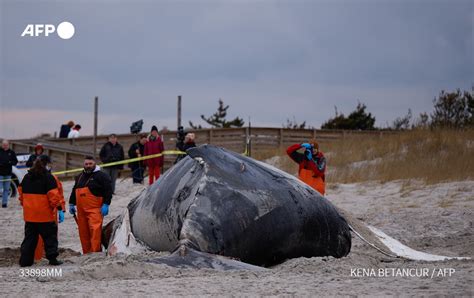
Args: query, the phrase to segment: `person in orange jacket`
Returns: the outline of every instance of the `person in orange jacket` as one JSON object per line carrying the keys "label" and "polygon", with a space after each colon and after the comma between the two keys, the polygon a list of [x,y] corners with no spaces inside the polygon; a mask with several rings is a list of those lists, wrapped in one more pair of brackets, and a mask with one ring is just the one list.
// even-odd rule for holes
{"label": "person in orange jacket", "polygon": [[[301,180],[316,190],[323,195],[325,194],[325,179],[326,161],[323,152],[319,151],[319,144],[314,140],[309,143],[295,144],[287,148],[287,153],[292,160],[299,164],[299,168],[298,175],[300,180]],[[304,153],[298,152],[299,149],[304,149]]]}
{"label": "person in orange jacket", "polygon": [[84,162],[84,171],[75,178],[75,183],[70,196],[69,203],[69,212],[75,216],[77,210],[77,220],[80,238],[83,254],[94,252],[99,252],[102,250],[101,243],[101,238],[103,219],[104,216],[108,215],[110,205],[112,198],[112,183],[110,177],[105,173],[101,171],[93,156],[86,156]]}
{"label": "person in orange jacket", "polygon": [[24,177],[19,187],[19,199],[23,209],[23,213],[25,224],[25,237],[21,245],[21,254],[19,263],[21,267],[31,266],[34,262],[34,256],[39,236],[43,239],[47,258],[50,265],[61,265],[62,261],[57,260],[58,254],[58,240],[57,236],[58,228],[55,219],[57,211],[61,223],[64,219],[64,212],[61,205],[61,199],[55,178],[46,170],[47,160],[42,156],[35,161],[32,167]]}
{"label": "person in orange jacket", "polygon": [[[45,258],[44,242],[41,236],[39,236],[38,243],[35,250],[34,259],[36,261],[41,260],[44,256]],[[57,176],[53,175],[57,184],[61,205],[63,212],[65,209],[65,204],[64,193],[62,184],[58,178]],[[37,158],[43,159],[46,163],[46,168],[48,172],[51,172],[51,159],[46,155],[41,155]],[[58,223],[58,219],[57,212],[54,212],[55,216],[55,221],[57,225]]]}

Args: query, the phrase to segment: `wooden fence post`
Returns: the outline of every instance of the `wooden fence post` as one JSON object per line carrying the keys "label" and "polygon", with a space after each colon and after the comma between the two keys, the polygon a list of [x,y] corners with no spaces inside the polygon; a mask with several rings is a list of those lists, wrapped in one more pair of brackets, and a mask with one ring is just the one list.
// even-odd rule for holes
{"label": "wooden fence post", "polygon": [[96,157],[97,147],[97,138],[98,120],[98,96],[95,96],[94,101],[94,117],[93,130],[94,128],[93,135],[93,155],[94,159]]}
{"label": "wooden fence post", "polygon": [[64,152],[64,169],[65,171],[68,170],[68,153],[66,152]]}
{"label": "wooden fence post", "polygon": [[245,129],[244,146],[243,145],[244,149],[243,151],[246,152],[247,156],[250,156],[250,152],[246,150],[250,150],[249,149],[247,145],[247,140],[249,140],[250,136],[250,134],[249,127],[246,127]]}
{"label": "wooden fence post", "polygon": [[181,109],[182,105],[181,107],[182,100],[181,95],[178,96],[177,109],[177,127],[178,129],[181,125],[182,127],[181,118]]}
{"label": "wooden fence post", "polygon": [[283,128],[280,128],[279,133],[279,147],[282,148],[283,148],[283,144],[284,144],[283,140],[283,136],[284,132]]}

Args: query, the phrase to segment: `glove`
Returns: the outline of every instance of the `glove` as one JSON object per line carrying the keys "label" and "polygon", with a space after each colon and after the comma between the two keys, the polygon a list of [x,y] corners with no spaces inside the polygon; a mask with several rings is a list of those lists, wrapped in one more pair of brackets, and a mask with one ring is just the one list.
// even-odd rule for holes
{"label": "glove", "polygon": [[312,145],[308,143],[303,143],[302,142],[301,147],[306,149],[308,150],[311,150],[312,149]]}
{"label": "glove", "polygon": [[71,204],[69,206],[69,213],[73,215],[75,215],[76,211],[76,206]]}
{"label": "glove", "polygon": [[312,160],[312,154],[311,150],[306,150],[305,153],[305,155],[308,160]]}
{"label": "glove", "polygon": [[62,210],[58,210],[58,219],[59,223],[62,223],[64,220],[64,211]]}
{"label": "glove", "polygon": [[105,204],[103,204],[101,208],[101,212],[102,216],[107,216],[109,212],[109,205]]}

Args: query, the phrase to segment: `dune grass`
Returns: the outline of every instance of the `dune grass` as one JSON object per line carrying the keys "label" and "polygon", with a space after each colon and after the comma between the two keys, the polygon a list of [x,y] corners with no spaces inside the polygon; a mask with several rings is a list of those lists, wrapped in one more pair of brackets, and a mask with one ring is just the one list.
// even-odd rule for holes
{"label": "dune grass", "polygon": [[[332,183],[348,183],[368,181],[378,181],[383,182],[401,179],[420,179],[429,184],[447,181],[456,181],[474,179],[474,129],[461,131],[449,130],[418,130],[402,132],[398,134],[355,136],[349,136],[343,139],[326,141],[320,140],[321,150],[325,152],[328,161],[327,182]],[[256,152],[253,157],[262,160],[278,155],[278,162],[276,166],[291,174],[295,174],[298,166],[285,156],[284,148],[279,149]]]}

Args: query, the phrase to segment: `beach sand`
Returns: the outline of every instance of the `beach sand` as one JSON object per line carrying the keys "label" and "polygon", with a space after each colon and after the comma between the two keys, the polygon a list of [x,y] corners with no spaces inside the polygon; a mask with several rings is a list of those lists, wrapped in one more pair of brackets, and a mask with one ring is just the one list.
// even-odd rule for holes
{"label": "beach sand", "polygon": [[[263,271],[222,271],[206,269],[182,269],[146,262],[168,253],[148,252],[137,255],[106,257],[104,253],[99,253],[81,256],[77,228],[72,216],[67,214],[65,222],[59,225],[60,258],[66,262],[61,267],[61,276],[37,277],[23,276],[18,265],[19,247],[23,238],[23,226],[22,211],[17,199],[11,199],[8,209],[0,209],[0,296],[93,296],[210,295],[325,295],[463,295],[472,296],[474,284],[474,260],[456,260],[437,262],[408,261],[385,256],[374,250],[354,236],[351,253],[346,258],[336,259],[329,257],[295,258]],[[352,184],[336,184],[328,186],[327,197],[338,207],[351,212],[358,218],[415,249],[430,253],[451,256],[474,257],[474,181],[455,182],[427,185],[419,181],[375,182]],[[133,185],[130,179],[117,180],[117,188],[106,223],[119,215],[126,206],[145,186]],[[413,274],[428,272],[429,276],[395,276],[399,271],[411,269]],[[29,269],[52,269],[45,259]],[[65,195],[69,196],[72,186],[69,180],[64,183]],[[380,276],[383,271],[390,276]]]}

